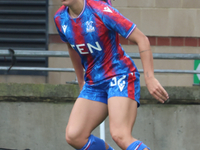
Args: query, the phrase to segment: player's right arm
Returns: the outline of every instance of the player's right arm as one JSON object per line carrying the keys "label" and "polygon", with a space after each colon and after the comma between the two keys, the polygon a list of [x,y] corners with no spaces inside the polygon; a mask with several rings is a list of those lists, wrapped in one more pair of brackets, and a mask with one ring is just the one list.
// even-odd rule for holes
{"label": "player's right arm", "polygon": [[82,88],[85,82],[84,81],[84,73],[83,68],[81,63],[81,59],[79,55],[71,46],[68,42],[68,41],[65,35],[62,30],[61,21],[60,13],[61,15],[65,9],[65,8],[64,4],[56,13],[54,17],[54,21],[55,21],[56,28],[60,36],[61,40],[67,44],[68,50],[73,66],[75,70],[76,75],[78,80],[78,85],[79,83],[80,90],[82,90]]}
{"label": "player's right arm", "polygon": [[69,43],[67,43],[68,50],[70,57],[71,60],[74,68],[75,70],[76,75],[78,80],[79,88],[80,86],[80,91],[81,91],[84,84],[85,83],[84,78],[84,71],[81,63],[81,59],[78,53],[73,49]]}

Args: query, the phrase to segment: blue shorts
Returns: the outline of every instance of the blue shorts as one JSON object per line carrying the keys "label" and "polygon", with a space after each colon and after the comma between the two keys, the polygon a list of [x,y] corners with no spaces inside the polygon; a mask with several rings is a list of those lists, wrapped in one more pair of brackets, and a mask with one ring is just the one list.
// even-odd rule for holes
{"label": "blue shorts", "polygon": [[123,75],[119,75],[107,80],[101,81],[101,82],[90,85],[86,83],[85,84],[78,98],[84,98],[90,100],[101,102],[107,104],[107,100],[111,97],[128,97],[138,102],[138,108],[140,104],[139,97],[140,99],[140,74],[136,72],[135,73],[131,73]]}

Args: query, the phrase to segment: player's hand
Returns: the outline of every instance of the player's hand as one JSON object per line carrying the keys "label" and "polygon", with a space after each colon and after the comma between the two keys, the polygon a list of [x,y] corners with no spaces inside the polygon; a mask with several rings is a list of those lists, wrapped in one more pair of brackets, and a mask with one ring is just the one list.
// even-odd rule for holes
{"label": "player's hand", "polygon": [[151,95],[157,100],[162,103],[163,103],[169,99],[168,93],[166,91],[161,85],[157,79],[153,77],[154,78],[149,78],[144,81],[146,81],[146,85]]}

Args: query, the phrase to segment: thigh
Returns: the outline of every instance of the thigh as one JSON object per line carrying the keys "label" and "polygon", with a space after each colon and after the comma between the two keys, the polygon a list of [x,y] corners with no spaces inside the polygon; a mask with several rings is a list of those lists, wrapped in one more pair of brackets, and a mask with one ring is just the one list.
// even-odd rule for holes
{"label": "thigh", "polygon": [[137,103],[135,100],[125,97],[112,97],[108,99],[108,107],[110,131],[111,135],[114,140],[118,145],[120,147],[123,149],[126,149],[130,144],[136,140],[136,139],[132,137],[132,129],[136,119],[137,111]]}
{"label": "thigh", "polygon": [[112,128],[117,129],[121,128],[126,134],[131,134],[132,130],[137,114],[137,103],[135,100],[125,97],[112,97],[108,99],[108,104],[109,118],[111,130],[112,130]]}
{"label": "thigh", "polygon": [[120,75],[112,78],[112,79],[109,86],[108,95],[108,106],[109,112],[110,124],[111,130],[116,130],[114,129],[122,128],[126,134],[131,134],[132,129],[137,113],[137,107],[139,106],[140,88],[139,74],[136,72],[132,73],[131,73],[124,75]]}
{"label": "thigh", "polygon": [[74,136],[78,136],[80,138],[88,138],[93,129],[97,127],[107,116],[108,112],[107,105],[104,103],[99,102],[86,99],[82,98],[78,98],[75,103],[71,112],[68,123],[66,131],[69,134]]}

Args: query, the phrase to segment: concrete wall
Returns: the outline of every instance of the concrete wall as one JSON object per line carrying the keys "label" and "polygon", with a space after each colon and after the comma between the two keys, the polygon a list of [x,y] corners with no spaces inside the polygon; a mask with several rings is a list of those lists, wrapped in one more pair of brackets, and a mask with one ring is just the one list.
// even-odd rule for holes
{"label": "concrete wall", "polygon": [[[38,103],[16,102],[12,103],[0,102],[0,148],[13,148],[21,150],[27,148],[31,150],[74,150],[65,142],[65,129],[69,116],[73,104],[69,103],[56,104],[50,103]],[[166,106],[162,105],[143,105],[138,110],[138,115],[133,131],[133,136],[141,140],[153,150],[176,150],[180,149],[185,150],[192,150],[199,149],[200,145],[200,129],[199,131],[200,123],[200,109],[199,105],[170,105]],[[106,141],[113,146],[116,150],[120,150],[111,138],[109,130],[108,118],[105,123],[106,128]],[[99,137],[99,127],[92,133]]]}
{"label": "concrete wall", "polygon": [[[79,93],[77,86],[68,84],[64,85],[36,84],[0,84],[0,148],[10,148],[21,150],[27,148],[31,150],[73,150],[73,148],[68,145],[65,140],[65,129],[74,101]],[[199,149],[200,145],[200,129],[199,131],[200,123],[200,98],[199,87],[167,87],[166,89],[169,93],[170,99],[169,103],[164,104],[160,104],[152,98],[145,87],[142,87],[141,92],[141,107],[138,108],[138,115],[132,133],[135,138],[141,140],[153,150],[176,150],[180,149],[185,150],[192,150]],[[106,136],[106,141],[113,146],[116,150],[120,150],[111,138],[109,130],[109,118],[107,118],[105,122]],[[99,127],[94,130],[93,134],[99,137]]]}

